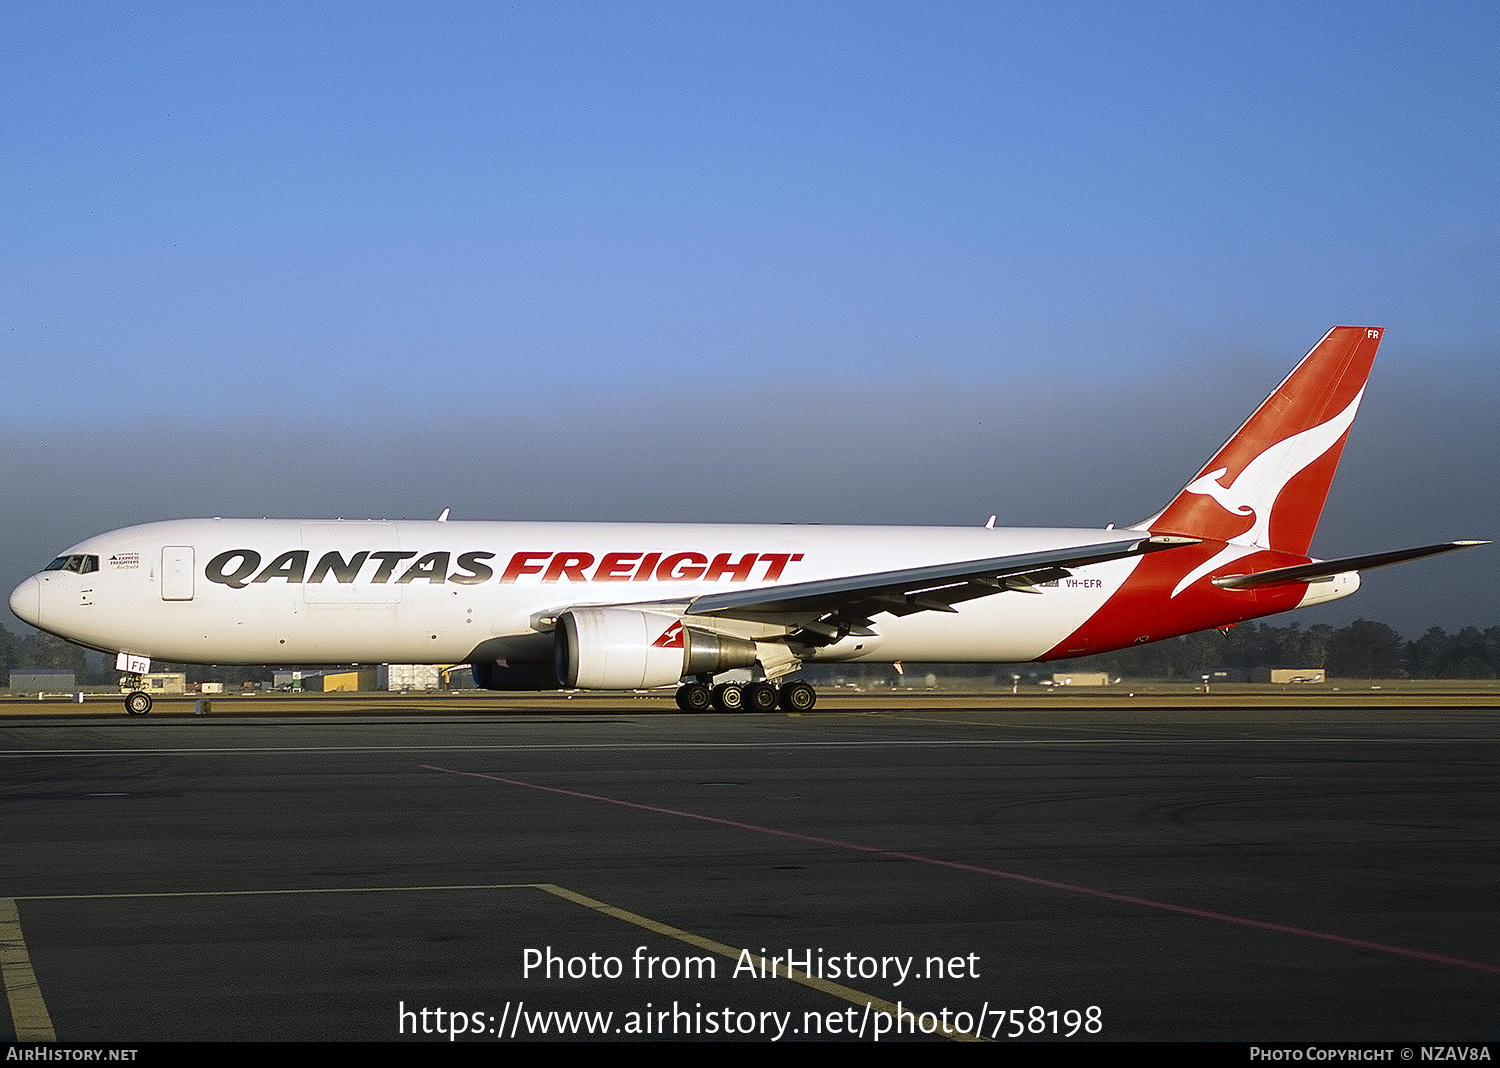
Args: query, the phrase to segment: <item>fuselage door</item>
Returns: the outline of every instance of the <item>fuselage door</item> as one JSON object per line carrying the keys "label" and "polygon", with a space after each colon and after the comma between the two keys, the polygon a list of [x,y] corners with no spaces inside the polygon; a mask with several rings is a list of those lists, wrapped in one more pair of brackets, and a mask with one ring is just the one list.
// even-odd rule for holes
{"label": "fuselage door", "polygon": [[163,600],[172,601],[192,600],[194,596],[194,575],[195,565],[194,548],[190,546],[166,546],[162,548],[161,563],[161,595]]}
{"label": "fuselage door", "polygon": [[370,610],[392,610],[402,599],[403,586],[394,580],[418,554],[414,552],[400,552],[400,528],[396,523],[380,521],[331,521],[301,523],[301,544],[308,554],[308,573],[300,588],[304,603],[319,608],[354,608]]}

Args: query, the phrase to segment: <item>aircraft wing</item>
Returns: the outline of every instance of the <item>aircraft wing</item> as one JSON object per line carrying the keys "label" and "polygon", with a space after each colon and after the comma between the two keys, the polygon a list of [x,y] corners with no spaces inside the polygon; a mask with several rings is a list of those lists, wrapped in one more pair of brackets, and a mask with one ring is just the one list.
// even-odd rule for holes
{"label": "aircraft wing", "polygon": [[771,616],[832,617],[824,628],[804,621],[803,628],[831,634],[837,620],[847,624],[867,623],[870,616],[883,612],[899,616],[928,610],[953,612],[957,603],[1007,590],[1028,590],[1038,583],[1068,576],[1068,569],[1197,543],[1197,539],[1169,536],[1137,536],[1131,538],[1051,550],[820,580],[764,588],[702,595],[687,603],[687,614],[759,618]]}
{"label": "aircraft wing", "polygon": [[1224,576],[1210,580],[1218,587],[1228,589],[1249,589],[1290,582],[1310,582],[1340,574],[1393,564],[1489,543],[1469,540],[1444,543],[1421,547],[1279,568],[1251,574]]}

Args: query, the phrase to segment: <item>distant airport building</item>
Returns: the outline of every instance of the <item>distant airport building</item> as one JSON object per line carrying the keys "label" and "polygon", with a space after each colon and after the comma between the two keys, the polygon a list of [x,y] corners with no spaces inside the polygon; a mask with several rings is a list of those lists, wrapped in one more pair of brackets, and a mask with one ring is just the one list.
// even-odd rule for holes
{"label": "distant airport building", "polygon": [[163,672],[143,675],[139,689],[149,694],[184,694],[187,690],[187,678],[186,673],[176,672]]}
{"label": "distant airport building", "polygon": [[273,672],[272,685],[275,690],[297,692],[352,692],[377,689],[377,672],[374,667],[350,668],[304,669],[290,669]]}
{"label": "distant airport building", "polygon": [[419,691],[436,690],[441,688],[441,668],[437,665],[391,664],[382,666],[380,688],[389,691]]}
{"label": "distant airport building", "polygon": [[332,670],[324,672],[321,677],[321,688],[323,692],[356,692],[377,689],[377,670],[371,667],[342,670]]}
{"label": "distant airport building", "polygon": [[1326,681],[1326,672],[1324,668],[1294,668],[1272,669],[1261,674],[1257,681],[1268,681],[1274,684],[1293,684],[1322,683]]}
{"label": "distant airport building", "polygon": [[11,671],[9,687],[12,691],[31,692],[64,692],[76,690],[76,676],[74,671],[65,669],[26,669]]}
{"label": "distant airport building", "polygon": [[1107,673],[1099,672],[1071,672],[1067,673],[1053,673],[1051,683],[1055,686],[1103,686],[1109,684],[1109,677]]}

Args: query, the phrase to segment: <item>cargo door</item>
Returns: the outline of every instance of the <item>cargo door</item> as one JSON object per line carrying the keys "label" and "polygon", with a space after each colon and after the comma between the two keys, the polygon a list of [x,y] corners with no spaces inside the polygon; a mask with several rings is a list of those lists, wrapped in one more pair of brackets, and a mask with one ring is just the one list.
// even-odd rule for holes
{"label": "cargo door", "polygon": [[[416,553],[400,553],[400,532],[397,524],[383,521],[339,521],[323,523],[301,523],[301,544],[308,552],[308,572],[300,588],[304,603],[310,608],[348,608],[391,611],[402,599],[403,586],[393,580]],[[380,556],[370,559],[376,553],[398,559],[382,569]],[[383,570],[384,575],[379,582],[373,581]]]}

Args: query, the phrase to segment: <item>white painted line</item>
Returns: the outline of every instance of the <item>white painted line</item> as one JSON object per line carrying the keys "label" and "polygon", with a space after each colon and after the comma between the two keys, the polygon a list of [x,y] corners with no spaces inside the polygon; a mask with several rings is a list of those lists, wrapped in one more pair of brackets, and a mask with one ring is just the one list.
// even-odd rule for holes
{"label": "white painted line", "polygon": [[21,928],[15,899],[0,898],[0,966],[16,1037],[18,1042],[51,1042],[57,1039],[34,972]]}

